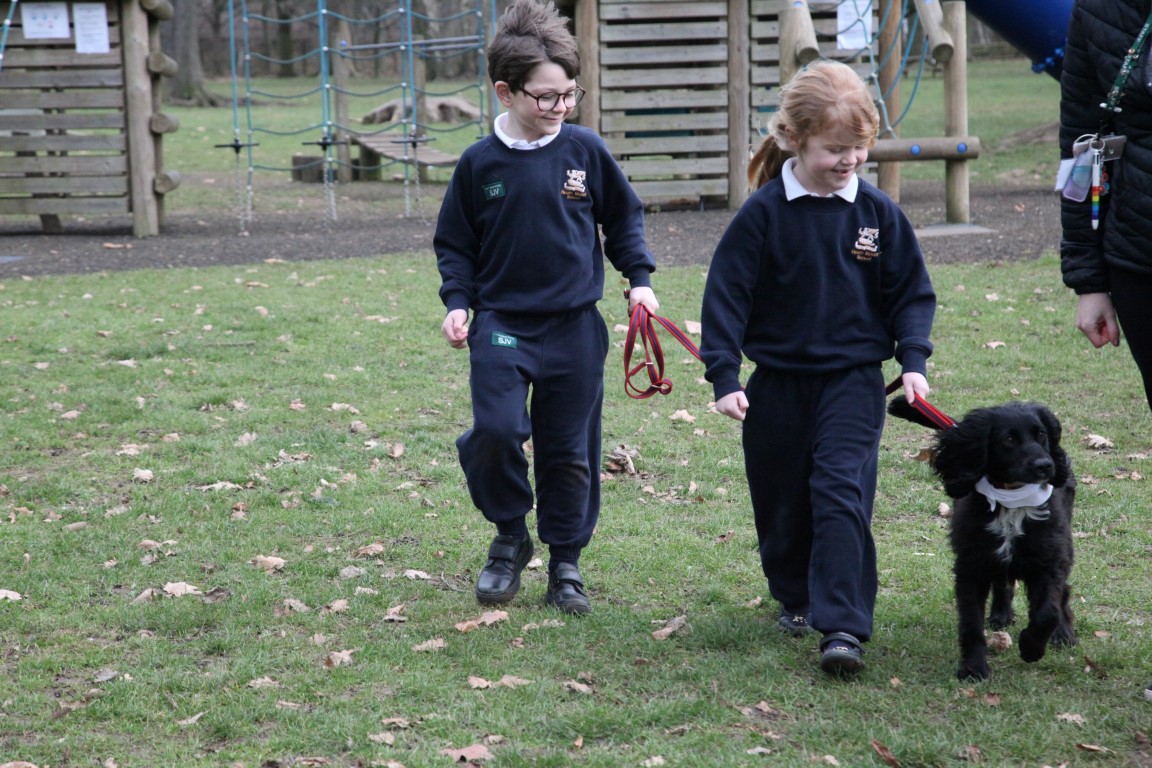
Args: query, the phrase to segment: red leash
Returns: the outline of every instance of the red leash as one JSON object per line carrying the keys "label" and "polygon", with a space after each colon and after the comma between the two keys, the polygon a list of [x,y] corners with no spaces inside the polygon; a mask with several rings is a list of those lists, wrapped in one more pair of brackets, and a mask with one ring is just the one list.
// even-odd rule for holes
{"label": "red leash", "polygon": [[[938,430],[948,429],[956,425],[955,420],[939,410],[922,398],[916,397],[909,405],[918,412]],[[902,378],[898,378],[889,383],[884,394],[889,395],[902,388]]]}
{"label": "red leash", "polygon": [[[697,359],[701,360],[699,350],[681,329],[665,318],[651,313],[641,304],[637,304],[631,311],[624,353],[625,391],[634,399],[645,399],[657,393],[667,396],[672,390],[672,382],[665,377],[665,361],[662,346],[656,333],[654,322],[662,326]],[[643,369],[647,369],[649,384],[644,390],[636,386],[631,379]],[[632,357],[638,337],[644,353],[644,360],[633,366]],[[629,297],[626,290],[625,298]]]}

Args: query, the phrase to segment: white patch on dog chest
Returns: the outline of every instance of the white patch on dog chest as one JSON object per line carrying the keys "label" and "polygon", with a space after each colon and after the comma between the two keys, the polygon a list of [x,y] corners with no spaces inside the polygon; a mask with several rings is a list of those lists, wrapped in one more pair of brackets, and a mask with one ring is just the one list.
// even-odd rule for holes
{"label": "white patch on dog chest", "polygon": [[1002,542],[996,551],[997,557],[1004,562],[1010,562],[1012,558],[1015,540],[1023,535],[1023,527],[1025,520],[1030,519],[1038,521],[1047,520],[1050,516],[1050,510],[1046,504],[1040,507],[1029,506],[1010,508],[998,504],[996,513],[990,521],[986,524],[985,529],[991,534],[1000,538]]}

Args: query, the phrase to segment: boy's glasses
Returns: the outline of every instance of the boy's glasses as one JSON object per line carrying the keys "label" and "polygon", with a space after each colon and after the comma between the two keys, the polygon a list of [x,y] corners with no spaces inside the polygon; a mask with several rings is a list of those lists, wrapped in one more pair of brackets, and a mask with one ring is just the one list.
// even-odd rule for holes
{"label": "boy's glasses", "polygon": [[555,109],[562,99],[565,108],[570,109],[579,104],[585,94],[585,90],[579,86],[571,91],[560,93],[551,92],[537,95],[523,89],[524,94],[536,100],[538,107],[541,111],[550,111]]}

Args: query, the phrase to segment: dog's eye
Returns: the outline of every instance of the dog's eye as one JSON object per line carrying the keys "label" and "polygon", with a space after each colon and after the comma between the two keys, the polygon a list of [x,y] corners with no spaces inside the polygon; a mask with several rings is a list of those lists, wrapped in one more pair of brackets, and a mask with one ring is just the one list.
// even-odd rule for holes
{"label": "dog's eye", "polygon": [[1019,441],[1018,440],[1015,435],[1008,434],[1004,437],[1003,442],[1005,446],[1011,447],[1017,445]]}

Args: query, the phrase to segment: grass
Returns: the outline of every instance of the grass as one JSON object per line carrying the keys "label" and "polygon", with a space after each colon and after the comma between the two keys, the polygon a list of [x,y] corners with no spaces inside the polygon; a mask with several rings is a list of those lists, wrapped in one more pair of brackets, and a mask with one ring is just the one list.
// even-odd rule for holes
{"label": "grass", "polygon": [[[120,766],[451,764],[444,751],[484,745],[496,765],[655,765],[708,766],[882,763],[873,740],[907,766],[955,766],[963,752],[997,766],[1149,765],[1148,705],[1139,694],[1152,671],[1146,569],[1152,538],[1146,510],[1148,413],[1126,350],[1092,351],[1071,326],[1073,307],[1054,258],[1004,265],[937,265],[931,270],[941,298],[933,370],[934,402],[950,414],[1015,397],[1046,401],[1065,422],[1065,439],[1081,479],[1074,586],[1081,644],[1026,666],[1011,652],[993,659],[993,681],[976,686],[955,681],[956,643],[942,494],[917,455],[929,433],[910,424],[891,423],[884,439],[876,525],[882,587],[868,668],[857,682],[837,683],[817,671],[814,642],[782,637],[757,564],[736,424],[707,410],[711,395],[694,360],[673,350],[671,396],[635,402],[622,394],[619,329],[609,363],[604,445],[638,450],[635,476],[611,475],[604,485],[605,512],[584,564],[596,608],[585,620],[567,619],[543,606],[544,574],[534,567],[506,620],[464,633],[455,626],[482,614],[470,591],[491,531],[468,501],[452,443],[469,421],[466,358],[439,339],[434,261],[421,253],[378,259],[65,277],[10,282],[0,287],[0,369],[9,385],[0,408],[0,586],[24,598],[0,602],[5,692],[0,698],[0,757],[46,765],[113,760]],[[694,319],[705,275],[699,267],[661,270],[656,287],[673,320]],[[147,590],[183,582],[205,594],[140,600]],[[663,641],[652,637],[663,622],[683,614],[689,627]],[[610,329],[625,321],[618,301],[602,306]],[[506,676],[531,682],[473,689],[470,676],[497,683]],[[267,573],[253,563],[260,556],[283,558],[284,568]],[[1109,437],[1112,450],[1090,448],[1088,435]],[[439,637],[440,651],[414,650]]]}
{"label": "grass", "polygon": [[[1147,511],[1149,414],[1127,349],[1093,350],[1071,326],[1075,299],[1061,286],[1057,260],[931,267],[940,300],[932,370],[933,402],[950,414],[1012,398],[1043,400],[1059,415],[1080,480],[1074,593],[1081,644],[1027,666],[1012,652],[993,658],[993,681],[975,686],[953,680],[957,652],[942,491],[916,456],[930,435],[916,426],[893,422],[884,437],[875,529],[882,587],[866,672],[855,682],[839,683],[819,674],[813,642],[782,637],[758,567],[736,424],[707,411],[710,395],[697,363],[677,348],[670,355],[674,392],[666,398],[631,402],[620,383],[623,333],[616,329],[608,369],[604,446],[637,450],[637,476],[610,475],[604,485],[604,516],[583,564],[596,608],[583,620],[568,620],[543,607],[544,573],[533,567],[506,621],[461,633],[455,625],[481,616],[470,590],[492,532],[468,500],[452,443],[470,421],[466,356],[443,343],[431,252],[376,259],[53,277],[0,283],[0,373],[7,385],[0,406],[0,587],[23,598],[0,601],[3,689],[0,695],[0,761],[131,766],[309,765],[449,766],[453,751],[483,745],[501,766],[740,765],[882,765],[881,744],[904,766],[1151,766],[1148,707],[1139,694],[1152,672],[1147,566],[1152,540]],[[973,170],[990,181],[1032,173],[1046,180],[1054,146],[996,150],[997,140],[1053,119],[1052,85],[1026,68],[972,62],[972,128],[986,148]],[[165,141],[166,161],[224,182],[233,154],[207,146],[231,140],[231,111],[177,109],[183,128]],[[696,319],[704,269],[661,268],[655,288],[673,321]],[[197,184],[171,197],[173,211],[221,205],[218,189]],[[914,135],[934,136],[930,80]],[[681,614],[689,627],[663,641],[650,633]],[[191,583],[203,594],[169,597],[147,591]],[[610,329],[626,320],[619,300],[602,305]],[[475,689],[469,678],[505,679],[511,684]],[[283,569],[264,572],[258,557],[281,557]],[[907,170],[944,174],[939,163],[922,163]],[[354,185],[354,196],[370,198],[372,185]],[[414,650],[438,637],[442,651]],[[1094,448],[1093,434],[1115,447]]]}

